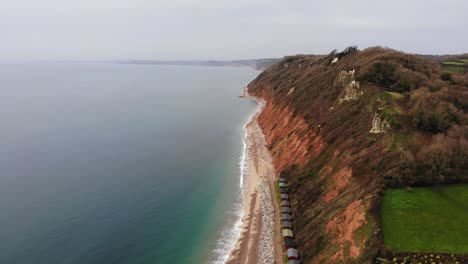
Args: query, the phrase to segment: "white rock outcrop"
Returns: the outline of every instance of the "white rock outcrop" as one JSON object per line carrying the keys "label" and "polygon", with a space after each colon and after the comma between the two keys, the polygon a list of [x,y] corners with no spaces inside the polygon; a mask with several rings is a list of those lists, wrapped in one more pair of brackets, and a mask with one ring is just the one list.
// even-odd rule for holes
{"label": "white rock outcrop", "polygon": [[348,72],[346,71],[341,71],[338,75],[335,81],[335,83],[339,86],[344,87],[345,91],[345,93],[343,97],[339,99],[339,103],[342,103],[343,101],[347,101],[347,102],[356,100],[360,97],[359,96],[363,94],[363,92],[360,88],[360,83],[356,81],[355,80],[355,71],[354,69]]}
{"label": "white rock outcrop", "polygon": [[372,127],[370,131],[370,133],[377,134],[386,132],[386,130],[390,128],[390,125],[388,121],[382,118],[380,114],[376,113],[374,113],[372,123]]}

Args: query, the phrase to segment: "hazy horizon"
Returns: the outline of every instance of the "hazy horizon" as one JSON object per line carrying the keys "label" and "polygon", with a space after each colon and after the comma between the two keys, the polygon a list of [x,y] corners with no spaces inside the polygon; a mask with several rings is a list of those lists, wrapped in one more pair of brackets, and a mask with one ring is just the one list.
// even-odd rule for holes
{"label": "hazy horizon", "polygon": [[220,0],[177,0],[171,1],[129,0],[78,0],[65,1],[53,0],[35,1],[31,0],[3,1],[0,11],[0,29],[2,33],[2,42],[0,50],[0,60],[124,60],[128,59],[159,60],[227,60],[273,58],[294,54],[326,54],[335,49],[339,50],[351,45],[358,45],[361,49],[371,46],[383,46],[412,53],[427,54],[455,54],[468,52],[467,21],[464,13],[468,8],[468,2],[460,0],[438,1],[373,1],[369,0],[351,1],[337,0],[318,3],[303,0],[293,1],[242,0],[233,2]]}

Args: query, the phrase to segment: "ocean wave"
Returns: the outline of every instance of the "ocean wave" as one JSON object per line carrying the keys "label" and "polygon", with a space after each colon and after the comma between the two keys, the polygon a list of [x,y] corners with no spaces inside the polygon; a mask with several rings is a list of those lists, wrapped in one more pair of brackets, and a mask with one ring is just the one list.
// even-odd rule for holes
{"label": "ocean wave", "polygon": [[234,249],[241,236],[242,227],[244,214],[245,214],[244,197],[244,179],[248,168],[247,161],[248,157],[247,136],[248,138],[247,125],[249,124],[260,109],[260,106],[249,118],[248,122],[243,126],[244,134],[242,141],[243,147],[239,163],[240,171],[240,192],[232,209],[228,213],[228,219],[233,219],[227,223],[220,236],[217,242],[216,248],[214,251],[216,256],[212,262],[214,264],[224,264],[228,259],[231,253]]}

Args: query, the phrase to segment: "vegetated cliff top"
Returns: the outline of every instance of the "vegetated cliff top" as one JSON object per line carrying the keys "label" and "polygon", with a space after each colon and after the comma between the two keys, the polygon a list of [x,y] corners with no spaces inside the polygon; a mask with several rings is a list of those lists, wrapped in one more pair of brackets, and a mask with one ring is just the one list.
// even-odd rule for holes
{"label": "vegetated cliff top", "polygon": [[465,54],[454,54],[436,55],[418,55],[424,58],[428,58],[428,59],[437,61],[441,63],[448,61],[454,61],[464,59],[468,59],[468,53],[463,53]]}
{"label": "vegetated cliff top", "polygon": [[265,109],[259,117],[259,122],[263,129],[278,173],[289,179],[295,220],[296,239],[304,263],[366,263],[377,256],[384,254],[378,210],[382,193],[385,188],[444,183],[468,182],[468,75],[446,72],[439,61],[426,57],[378,47],[361,50],[351,47],[340,53],[333,52],[327,56],[300,55],[287,57],[263,72],[249,85],[249,92],[268,101]]}
{"label": "vegetated cliff top", "polygon": [[[438,137],[458,137],[465,138],[468,134],[467,120],[468,100],[468,75],[459,75],[444,71],[439,62],[414,55],[377,47],[366,49],[362,51],[354,50],[346,54],[334,52],[328,56],[302,55],[286,57],[281,61],[263,72],[249,86],[253,94],[267,93],[268,98],[277,104],[287,106],[297,115],[303,117],[315,132],[320,134],[329,143],[341,142],[348,146],[359,144],[368,144],[373,117],[377,115],[386,126],[381,137],[386,140],[384,144],[387,150],[400,151],[409,151],[414,154]],[[443,171],[432,171],[433,175],[452,177],[452,170],[444,175]],[[423,178],[415,181],[420,182],[433,182],[432,179]],[[350,87],[352,81],[360,87]],[[336,63],[331,63],[335,58],[339,58]],[[345,137],[352,136],[353,141]]]}

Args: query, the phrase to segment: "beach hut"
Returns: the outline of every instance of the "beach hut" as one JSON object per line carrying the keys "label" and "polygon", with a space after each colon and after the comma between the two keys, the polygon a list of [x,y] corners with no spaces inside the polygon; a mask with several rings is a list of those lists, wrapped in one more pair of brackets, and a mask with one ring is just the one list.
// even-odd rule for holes
{"label": "beach hut", "polygon": [[299,260],[290,260],[289,259],[288,264],[300,264]]}
{"label": "beach hut", "polygon": [[293,233],[292,230],[287,229],[283,229],[282,234],[283,232],[283,237],[291,237],[291,238],[293,237]]}
{"label": "beach hut", "polygon": [[299,259],[299,255],[297,249],[293,248],[289,248],[288,250],[287,248],[287,252],[288,260],[297,260]]}
{"label": "beach hut", "polygon": [[291,213],[291,208],[287,206],[283,206],[281,210],[282,213]]}
{"label": "beach hut", "polygon": [[284,200],[282,201],[281,202],[281,206],[290,206],[290,205],[289,201]]}
{"label": "beach hut", "polygon": [[282,200],[285,199],[289,199],[289,195],[287,194],[281,194],[280,196]]}
{"label": "beach hut", "polygon": [[283,222],[282,220],[282,225],[284,229],[292,229],[292,222],[288,220],[284,220]]}
{"label": "beach hut", "polygon": [[288,185],[286,183],[282,182],[280,182],[279,185],[279,187],[285,187]]}
{"label": "beach hut", "polygon": [[289,237],[285,237],[284,240],[286,249],[293,248],[295,248],[295,243],[293,238]]}
{"label": "beach hut", "polygon": [[281,194],[286,193],[288,193],[288,189],[285,187],[280,187],[279,190]]}
{"label": "beach hut", "polygon": [[291,220],[292,219],[290,214],[286,213],[283,213],[281,217],[281,220]]}
{"label": "beach hut", "polygon": [[281,177],[279,178],[279,182],[286,182],[286,179]]}

